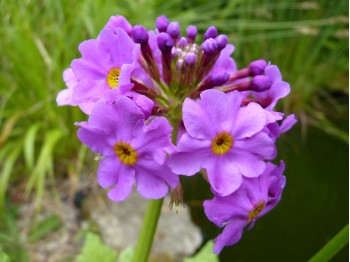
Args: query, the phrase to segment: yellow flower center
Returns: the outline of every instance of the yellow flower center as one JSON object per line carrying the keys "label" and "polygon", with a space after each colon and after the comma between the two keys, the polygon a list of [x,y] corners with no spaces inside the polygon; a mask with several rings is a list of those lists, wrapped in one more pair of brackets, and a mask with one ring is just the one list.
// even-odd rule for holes
{"label": "yellow flower center", "polygon": [[212,141],[211,150],[212,148],[213,153],[221,155],[221,154],[225,154],[230,150],[233,145],[234,141],[233,137],[228,133],[224,131],[224,132],[217,134],[213,140]]}
{"label": "yellow flower center", "polygon": [[113,89],[117,87],[119,83],[120,69],[118,68],[112,68],[108,73],[107,78],[107,82],[110,87],[111,88]]}
{"label": "yellow flower center", "polygon": [[248,223],[249,223],[258,216],[258,215],[264,208],[266,204],[265,201],[261,200],[258,204],[256,204],[252,210],[250,212],[248,216]]}
{"label": "yellow flower center", "polygon": [[137,154],[136,150],[132,148],[130,144],[123,142],[119,142],[114,145],[114,150],[116,154],[119,158],[121,162],[127,165],[133,165],[136,163],[137,159]]}

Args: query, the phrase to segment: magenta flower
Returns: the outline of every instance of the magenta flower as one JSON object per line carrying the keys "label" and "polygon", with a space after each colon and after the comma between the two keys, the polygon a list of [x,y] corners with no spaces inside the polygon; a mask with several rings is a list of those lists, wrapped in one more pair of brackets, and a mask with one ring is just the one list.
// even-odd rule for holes
{"label": "magenta flower", "polygon": [[219,254],[224,246],[228,246],[236,244],[241,238],[244,229],[248,224],[250,229],[254,226],[255,221],[267,213],[275,207],[280,200],[282,192],[285,186],[285,177],[282,175],[285,167],[284,163],[282,160],[279,167],[267,162],[266,168],[261,176],[257,178],[244,178],[241,187],[231,195],[224,197],[215,195],[212,200],[206,200],[204,203],[204,210],[207,218],[219,227],[224,227],[223,231],[215,240],[214,249],[214,253]]}
{"label": "magenta flower", "polygon": [[[123,29],[117,28],[114,32],[107,28],[102,31],[97,39],[91,39],[80,43],[79,50],[83,57],[72,61],[70,75],[77,82],[73,85],[66,81],[69,92],[60,93],[59,97],[64,95],[65,99],[64,104],[77,105],[87,114],[91,113],[92,106],[104,96],[106,91],[112,90],[119,95],[124,94],[132,89],[133,85],[130,79],[131,72],[134,68],[140,53],[139,46],[135,44]],[[70,101],[66,96],[71,95]],[[60,102],[62,98],[57,101]]]}
{"label": "magenta flower", "polygon": [[168,191],[168,187],[175,188],[179,181],[178,176],[172,173],[165,163],[166,153],[167,148],[172,146],[170,136],[172,129],[167,120],[161,117],[156,118],[147,125],[145,124],[144,115],[131,99],[121,95],[114,104],[108,104],[102,101],[96,103],[90,115],[88,122],[76,123],[81,127],[78,131],[78,138],[95,152],[100,154],[105,157],[101,161],[97,174],[98,182],[103,188],[114,187],[108,192],[108,197],[114,201],[121,201],[128,197],[135,182],[137,190],[143,197],[150,199],[155,199],[164,197]]}
{"label": "magenta flower", "polygon": [[266,121],[265,110],[259,105],[255,103],[251,103],[245,107],[241,107],[242,99],[239,92],[235,91],[231,93],[225,94],[216,90],[208,90],[201,93],[201,100],[195,101],[187,98],[183,105],[183,119],[186,132],[179,141],[176,150],[170,157],[168,163],[173,172],[182,175],[191,176],[198,172],[203,168],[206,169],[211,187],[220,195],[225,196],[231,194],[241,186],[242,180],[242,176],[249,177],[257,177],[262,174],[265,168],[265,164],[264,160],[272,158],[274,150],[274,142],[266,133],[262,131],[266,125]]}

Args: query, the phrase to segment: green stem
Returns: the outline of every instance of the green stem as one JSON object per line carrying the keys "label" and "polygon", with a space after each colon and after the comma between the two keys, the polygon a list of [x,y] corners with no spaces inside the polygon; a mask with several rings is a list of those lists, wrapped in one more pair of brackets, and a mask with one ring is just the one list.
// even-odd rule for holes
{"label": "green stem", "polygon": [[328,261],[342,249],[349,241],[349,225],[347,225],[320,250],[309,260],[309,262]]}
{"label": "green stem", "polygon": [[159,216],[163,201],[163,199],[158,199],[156,200],[149,200],[146,212],[141,230],[133,259],[133,262],[147,262],[152,245],[154,236],[157,226]]}

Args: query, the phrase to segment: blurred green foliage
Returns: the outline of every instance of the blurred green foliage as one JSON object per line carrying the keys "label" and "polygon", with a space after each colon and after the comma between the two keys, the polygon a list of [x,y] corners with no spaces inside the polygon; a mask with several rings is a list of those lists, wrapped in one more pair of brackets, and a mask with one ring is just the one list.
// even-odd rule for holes
{"label": "blurred green foliage", "polygon": [[[110,0],[106,1],[100,0],[16,0],[12,1],[0,0],[0,193],[0,214],[8,194],[9,185],[26,180],[25,196],[34,192],[38,211],[45,193],[45,188],[55,188],[55,178],[69,176],[79,180],[80,171],[86,162],[85,149],[76,138],[74,122],[87,119],[77,108],[56,106],[55,98],[59,90],[65,88],[62,78],[62,71],[69,66],[72,59],[79,57],[78,46],[80,42],[96,36],[111,15],[118,14],[124,15],[133,24],[141,24],[150,29],[154,28],[154,21],[157,16],[164,14],[171,20],[180,22],[183,33],[187,25],[193,24],[197,26],[202,34],[209,25],[215,25],[221,33],[226,33],[236,48],[233,56],[239,67],[245,67],[251,60],[263,58],[279,66],[284,77],[292,86],[292,93],[280,105],[283,111],[296,113],[301,125],[300,132],[306,140],[310,137],[307,131],[311,125],[348,144],[348,1],[344,0],[334,2],[323,0],[316,1],[286,0],[280,2],[253,0],[222,0],[218,1],[196,0],[192,1],[178,0],[167,1],[157,0]],[[290,165],[299,165],[297,161]]]}

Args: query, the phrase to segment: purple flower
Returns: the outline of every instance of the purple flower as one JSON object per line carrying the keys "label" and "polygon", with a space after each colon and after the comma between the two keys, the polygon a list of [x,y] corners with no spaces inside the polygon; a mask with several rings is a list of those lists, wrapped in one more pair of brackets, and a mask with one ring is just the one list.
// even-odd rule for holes
{"label": "purple flower", "polygon": [[179,181],[178,176],[172,173],[165,163],[167,149],[172,147],[170,136],[172,129],[167,120],[161,117],[156,118],[147,125],[145,124],[144,115],[131,99],[121,95],[114,104],[108,104],[103,101],[96,103],[89,117],[88,122],[76,123],[81,127],[78,131],[78,138],[95,152],[100,154],[105,157],[101,160],[97,174],[99,184],[104,188],[114,187],[108,192],[108,197],[114,201],[121,201],[127,198],[130,193],[135,182],[137,190],[143,197],[150,199],[155,199],[164,197],[168,191],[168,186],[175,188]]}
{"label": "purple flower", "polygon": [[100,33],[99,38],[85,41],[79,45],[79,50],[82,54],[82,58],[73,60],[71,64],[71,69],[70,74],[73,74],[76,82],[74,86],[68,85],[68,91],[60,95],[58,102],[61,102],[61,97],[71,92],[72,99],[70,104],[67,99],[65,104],[79,105],[84,112],[88,114],[91,113],[92,105],[104,97],[106,91],[113,89],[120,95],[124,94],[132,89],[133,86],[130,80],[130,76],[140,53],[139,46],[134,43],[123,29],[117,28],[114,32],[107,28]]}
{"label": "purple flower", "polygon": [[266,168],[261,176],[257,178],[244,178],[241,187],[231,195],[224,197],[215,195],[212,200],[206,200],[204,203],[204,211],[209,220],[216,224],[219,227],[224,227],[223,231],[215,240],[214,249],[214,253],[219,254],[224,246],[228,246],[236,244],[241,238],[244,229],[248,224],[250,230],[254,225],[255,221],[267,213],[275,207],[280,200],[282,192],[285,186],[285,177],[282,175],[285,168],[284,162],[281,160],[280,167],[276,166],[270,163],[267,163]]}
{"label": "purple flower", "polygon": [[237,190],[241,185],[242,181],[242,176],[249,177],[257,177],[262,174],[266,165],[264,160],[269,159],[273,156],[274,150],[274,142],[263,130],[267,124],[265,110],[259,105],[255,103],[251,103],[245,107],[241,107],[242,99],[240,93],[236,91],[226,94],[216,90],[207,90],[201,93],[201,99],[196,101],[187,98],[183,105],[183,119],[186,133],[182,135],[178,143],[176,150],[170,157],[168,163],[173,172],[182,175],[191,176],[198,172],[203,168],[206,169],[211,187],[220,195],[225,196],[230,194]]}
{"label": "purple flower", "polygon": [[271,79],[272,81],[272,86],[267,91],[261,92],[253,92],[253,94],[256,98],[264,100],[265,108],[272,111],[276,104],[277,104],[278,100],[288,95],[290,91],[290,85],[286,82],[282,80],[282,76],[279,69],[276,65],[271,65],[271,64],[265,67],[265,75]]}

